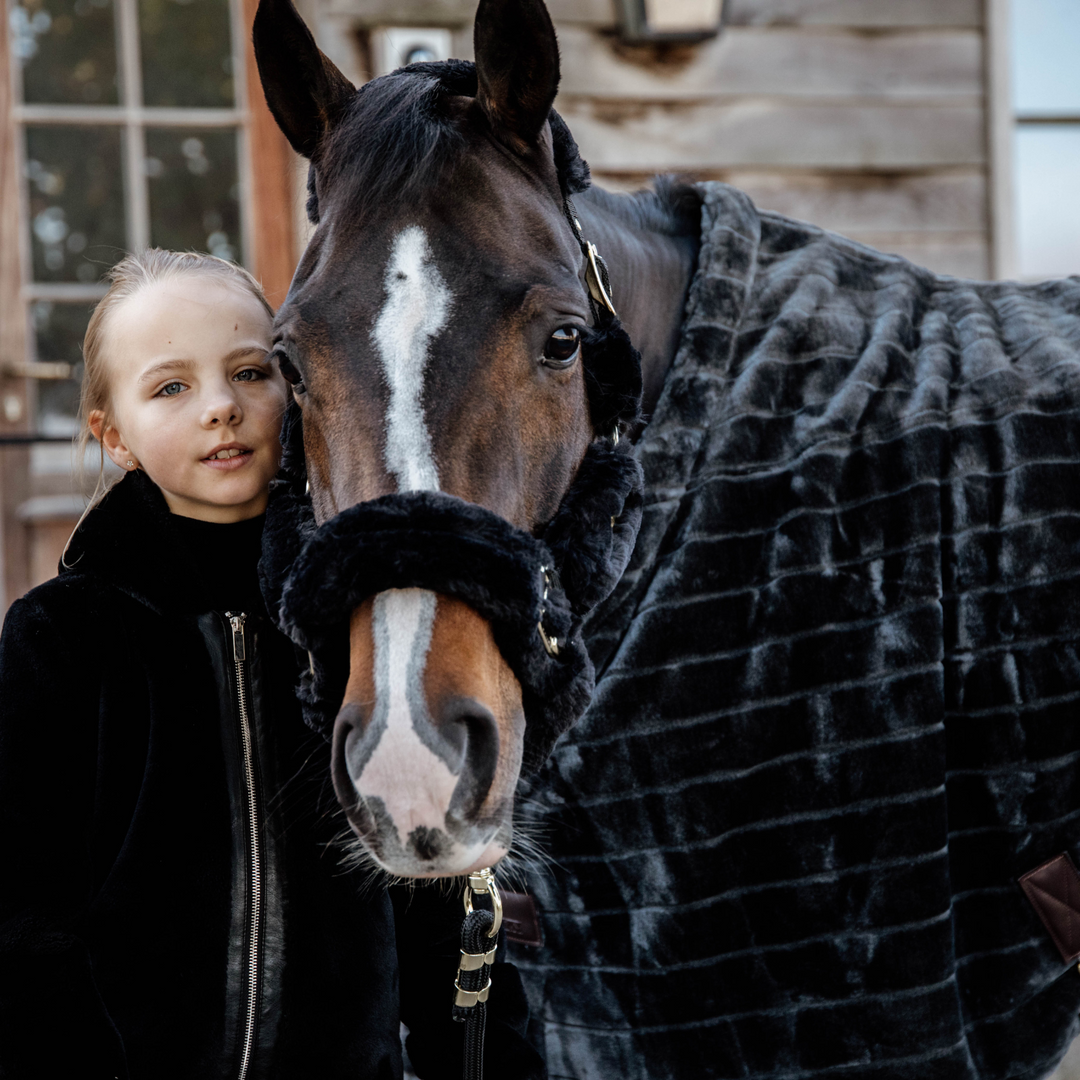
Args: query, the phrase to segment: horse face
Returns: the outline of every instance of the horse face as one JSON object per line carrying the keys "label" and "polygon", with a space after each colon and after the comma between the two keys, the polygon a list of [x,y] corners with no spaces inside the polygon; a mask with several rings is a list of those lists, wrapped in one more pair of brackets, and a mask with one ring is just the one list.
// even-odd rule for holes
{"label": "horse face", "polygon": [[[587,324],[588,298],[579,275],[581,255],[563,215],[547,117],[559,77],[554,35],[542,3],[482,4],[477,17],[477,94],[449,96],[424,74],[394,75],[354,93],[318,52],[287,0],[263,0],[256,23],[256,48],[268,101],[294,146],[311,157],[318,225],[276,322],[275,348],[301,408],[312,499],[319,523],[356,503],[395,491],[441,490],[481,505],[529,531],[552,517],[592,437],[576,333]],[[524,726],[520,690],[485,621],[458,599],[418,589],[381,592],[360,606],[350,620],[350,679],[335,727],[332,767],[336,791],[357,834],[381,866],[404,877],[452,875],[496,861],[510,846],[513,794],[521,763]],[[397,187],[386,177],[403,142],[416,150]],[[283,49],[306,76],[297,84],[275,77]]]}

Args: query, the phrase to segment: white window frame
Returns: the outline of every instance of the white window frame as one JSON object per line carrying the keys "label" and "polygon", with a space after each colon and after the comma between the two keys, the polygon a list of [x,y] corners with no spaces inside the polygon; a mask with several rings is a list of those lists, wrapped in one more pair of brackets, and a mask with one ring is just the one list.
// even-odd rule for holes
{"label": "white window frame", "polygon": [[991,250],[991,272],[994,279],[1006,279],[1015,276],[1017,267],[1016,254],[1017,250],[1014,171],[1015,167],[1015,119],[1012,106],[1012,94],[1010,26],[1011,0],[985,0],[984,16],[985,42],[987,161]]}
{"label": "white window frame", "polygon": [[1080,112],[1046,114],[1015,110],[1012,93],[1013,74],[1012,69],[1011,16],[1013,4],[1022,4],[1024,0],[985,0],[986,52],[986,102],[992,272],[996,279],[1019,278],[1019,242],[1016,197],[1016,131],[1022,126],[1071,125],[1080,130]]}
{"label": "white window frame", "polygon": [[[232,66],[235,104],[233,108],[166,108],[142,106],[142,62],[138,23],[138,0],[113,0],[120,104],[109,106],[23,103],[22,66],[13,54],[9,60],[10,71],[20,202],[20,285],[31,365],[38,360],[30,312],[32,303],[43,300],[64,303],[93,302],[105,294],[106,285],[69,282],[34,282],[30,236],[29,191],[25,157],[27,125],[70,125],[121,128],[121,151],[126,240],[131,250],[140,250],[150,245],[150,212],[148,179],[144,164],[147,127],[186,127],[231,128],[236,129],[242,264],[250,268],[252,262],[253,232],[252,184],[249,139],[250,120],[245,73],[245,30],[241,0],[229,0]],[[31,415],[36,416],[36,394],[31,393],[28,405]]]}

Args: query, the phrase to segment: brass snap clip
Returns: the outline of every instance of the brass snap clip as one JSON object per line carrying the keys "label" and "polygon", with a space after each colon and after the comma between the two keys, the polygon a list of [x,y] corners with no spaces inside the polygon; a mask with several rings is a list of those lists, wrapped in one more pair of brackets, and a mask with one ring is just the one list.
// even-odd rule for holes
{"label": "brass snap clip", "polygon": [[463,899],[466,915],[473,914],[473,896],[486,895],[490,896],[494,920],[493,925],[487,936],[496,938],[501,927],[503,915],[502,900],[494,879],[494,874],[491,868],[483,868],[469,874]]}
{"label": "brass snap clip", "polygon": [[[491,981],[488,969],[495,960],[497,945],[493,943],[488,951],[477,953],[468,953],[462,948],[455,985],[455,1006],[462,1008],[471,1008],[488,1000],[491,987]],[[467,917],[473,913],[473,896],[488,895],[491,901],[494,924],[488,933],[489,939],[496,939],[502,922],[502,903],[491,868],[484,868],[469,874],[464,894],[464,906]],[[479,979],[487,975],[484,985],[475,989],[466,989],[461,984],[461,972],[480,972]]]}

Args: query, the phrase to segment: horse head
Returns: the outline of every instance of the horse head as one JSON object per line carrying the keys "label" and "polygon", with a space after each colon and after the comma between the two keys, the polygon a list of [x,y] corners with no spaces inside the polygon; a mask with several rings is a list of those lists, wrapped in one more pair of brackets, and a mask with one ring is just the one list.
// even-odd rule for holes
{"label": "horse head", "polygon": [[[445,496],[479,509],[458,532],[491,535],[491,564],[516,543],[526,567],[530,537],[548,536],[588,455],[637,413],[640,362],[616,324],[601,332],[596,297],[605,293],[567,199],[588,185],[588,170],[552,107],[559,79],[558,47],[542,0],[481,0],[476,19],[476,61],[412,65],[355,89],[320,52],[289,0],[262,0],[253,33],[267,103],[293,147],[310,160],[308,212],[315,229],[275,323],[274,351],[294,394],[314,527],[326,532],[374,507],[396,518],[384,546],[347,573],[340,546],[307,549],[308,571],[325,575],[316,592],[341,599],[372,559],[399,564],[426,516],[470,514]],[[513,631],[500,629],[513,567],[478,599],[467,587],[393,587],[358,596],[347,617],[347,676],[334,694],[332,773],[338,798],[366,848],[385,869],[404,876],[446,876],[495,862],[508,850],[515,787],[530,750],[526,715],[538,693],[508,658]],[[584,492],[572,517],[599,517],[611,537],[598,557],[624,566],[637,527],[623,529],[629,458],[608,455],[596,468],[622,471],[622,500],[614,508]],[[591,667],[579,641],[571,649],[580,599],[562,602],[563,670],[577,664],[570,712],[584,708]],[[558,651],[558,634],[544,634],[542,611],[529,646]],[[456,555],[439,581],[466,577]],[[613,376],[604,364],[633,368]]]}

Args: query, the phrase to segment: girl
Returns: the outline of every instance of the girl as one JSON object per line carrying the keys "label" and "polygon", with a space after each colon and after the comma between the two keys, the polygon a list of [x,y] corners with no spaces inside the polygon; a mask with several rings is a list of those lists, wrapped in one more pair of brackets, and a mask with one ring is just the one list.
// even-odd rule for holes
{"label": "girl", "polygon": [[374,889],[364,901],[328,846],[336,829],[323,797],[326,751],[306,733],[294,702],[296,658],[262,611],[256,571],[268,484],[277,469],[286,384],[268,362],[272,313],[253,277],[212,256],[152,251],[122,260],[90,322],[85,341],[84,440],[93,437],[127,475],[89,509],[71,539],[59,575],[11,606],[0,639],[0,1076],[16,1078],[379,1078],[401,1076],[393,918],[385,891]]}

